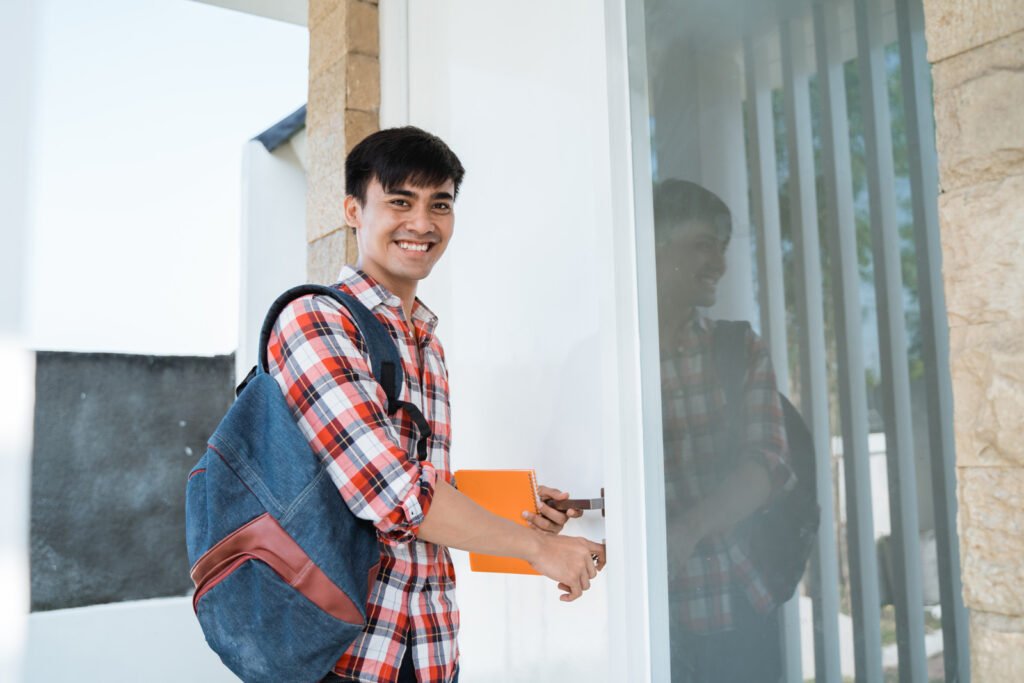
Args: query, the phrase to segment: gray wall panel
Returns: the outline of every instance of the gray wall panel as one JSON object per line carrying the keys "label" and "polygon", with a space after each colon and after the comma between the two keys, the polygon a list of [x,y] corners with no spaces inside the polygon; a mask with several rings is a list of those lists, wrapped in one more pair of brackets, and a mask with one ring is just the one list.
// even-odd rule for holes
{"label": "gray wall panel", "polygon": [[184,543],[184,490],[187,473],[204,451],[206,440],[230,405],[233,395],[234,366],[232,356],[205,358],[39,352],[37,359],[35,429],[32,469],[31,514],[31,609],[35,611],[145,598],[186,594],[191,587]]}

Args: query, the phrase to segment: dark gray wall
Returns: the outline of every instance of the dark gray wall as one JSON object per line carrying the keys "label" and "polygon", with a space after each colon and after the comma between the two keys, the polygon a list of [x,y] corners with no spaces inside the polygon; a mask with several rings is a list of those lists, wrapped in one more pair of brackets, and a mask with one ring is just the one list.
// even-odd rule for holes
{"label": "dark gray wall", "polygon": [[187,473],[205,450],[206,441],[233,399],[234,364],[232,355],[207,358],[40,352],[37,356],[35,424],[31,500],[31,606],[34,611],[162,596],[185,595],[191,589],[184,540],[184,490]]}

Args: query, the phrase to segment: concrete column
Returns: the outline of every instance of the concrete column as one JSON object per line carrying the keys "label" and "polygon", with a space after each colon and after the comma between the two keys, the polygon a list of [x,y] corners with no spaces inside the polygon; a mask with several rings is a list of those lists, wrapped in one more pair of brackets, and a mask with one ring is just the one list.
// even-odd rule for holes
{"label": "concrete column", "polygon": [[310,34],[309,93],[306,119],[308,147],[307,240],[307,275],[310,282],[333,283],[342,263],[355,261],[357,251],[351,231],[345,229],[342,202],[344,195],[344,158],[351,147],[378,128],[380,89],[378,6],[376,0],[310,0],[308,23]]}
{"label": "concrete column", "polygon": [[958,478],[959,526],[964,599],[970,613],[972,680],[988,683],[1024,680],[1024,517],[1024,305],[1024,116],[1024,5],[1016,0],[924,0],[929,60],[933,66],[936,131],[940,181],[939,209],[950,336]]}

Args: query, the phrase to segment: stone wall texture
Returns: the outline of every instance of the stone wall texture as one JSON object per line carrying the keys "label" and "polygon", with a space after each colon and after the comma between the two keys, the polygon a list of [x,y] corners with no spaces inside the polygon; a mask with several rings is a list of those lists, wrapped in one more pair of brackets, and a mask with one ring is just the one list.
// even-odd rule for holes
{"label": "stone wall texture", "polygon": [[309,156],[307,210],[307,277],[312,282],[333,283],[342,263],[355,261],[356,253],[350,230],[345,229],[342,201],[345,195],[344,180],[344,159],[349,150],[367,135],[378,129],[380,92],[379,43],[379,20],[377,3],[366,0],[310,0],[308,22],[310,35],[309,90],[307,113],[307,140]]}
{"label": "stone wall texture", "polygon": [[959,527],[964,601],[969,610],[972,680],[988,683],[1024,681],[1024,313],[1024,4],[1018,0],[924,0],[929,60],[932,66],[940,187],[939,212],[943,251],[943,270],[949,318],[958,478]]}

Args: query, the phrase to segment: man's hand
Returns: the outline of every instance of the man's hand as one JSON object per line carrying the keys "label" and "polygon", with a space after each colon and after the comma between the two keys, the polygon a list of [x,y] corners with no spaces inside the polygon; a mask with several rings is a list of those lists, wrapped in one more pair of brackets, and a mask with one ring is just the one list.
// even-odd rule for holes
{"label": "man's hand", "polygon": [[604,566],[606,561],[604,545],[579,537],[565,537],[547,533],[537,534],[538,541],[535,551],[528,560],[537,571],[558,583],[558,588],[566,593],[559,598],[565,602],[570,602],[580,597],[582,593],[590,588],[591,581]]}
{"label": "man's hand", "polygon": [[590,585],[590,581],[605,564],[605,550],[603,545],[578,537],[565,537],[543,532],[492,514],[439,478],[436,482],[431,506],[418,529],[417,537],[429,542],[479,553],[514,557],[526,560],[540,573],[556,581],[565,593],[560,599],[567,602],[577,599]]}
{"label": "man's hand", "polygon": [[563,512],[555,509],[545,504],[544,500],[567,500],[571,494],[556,489],[541,485],[538,489],[538,495],[541,500],[537,514],[526,511],[522,511],[522,516],[533,528],[554,534],[560,533],[567,521],[571,518],[577,518],[583,515],[581,510],[570,510]]}

